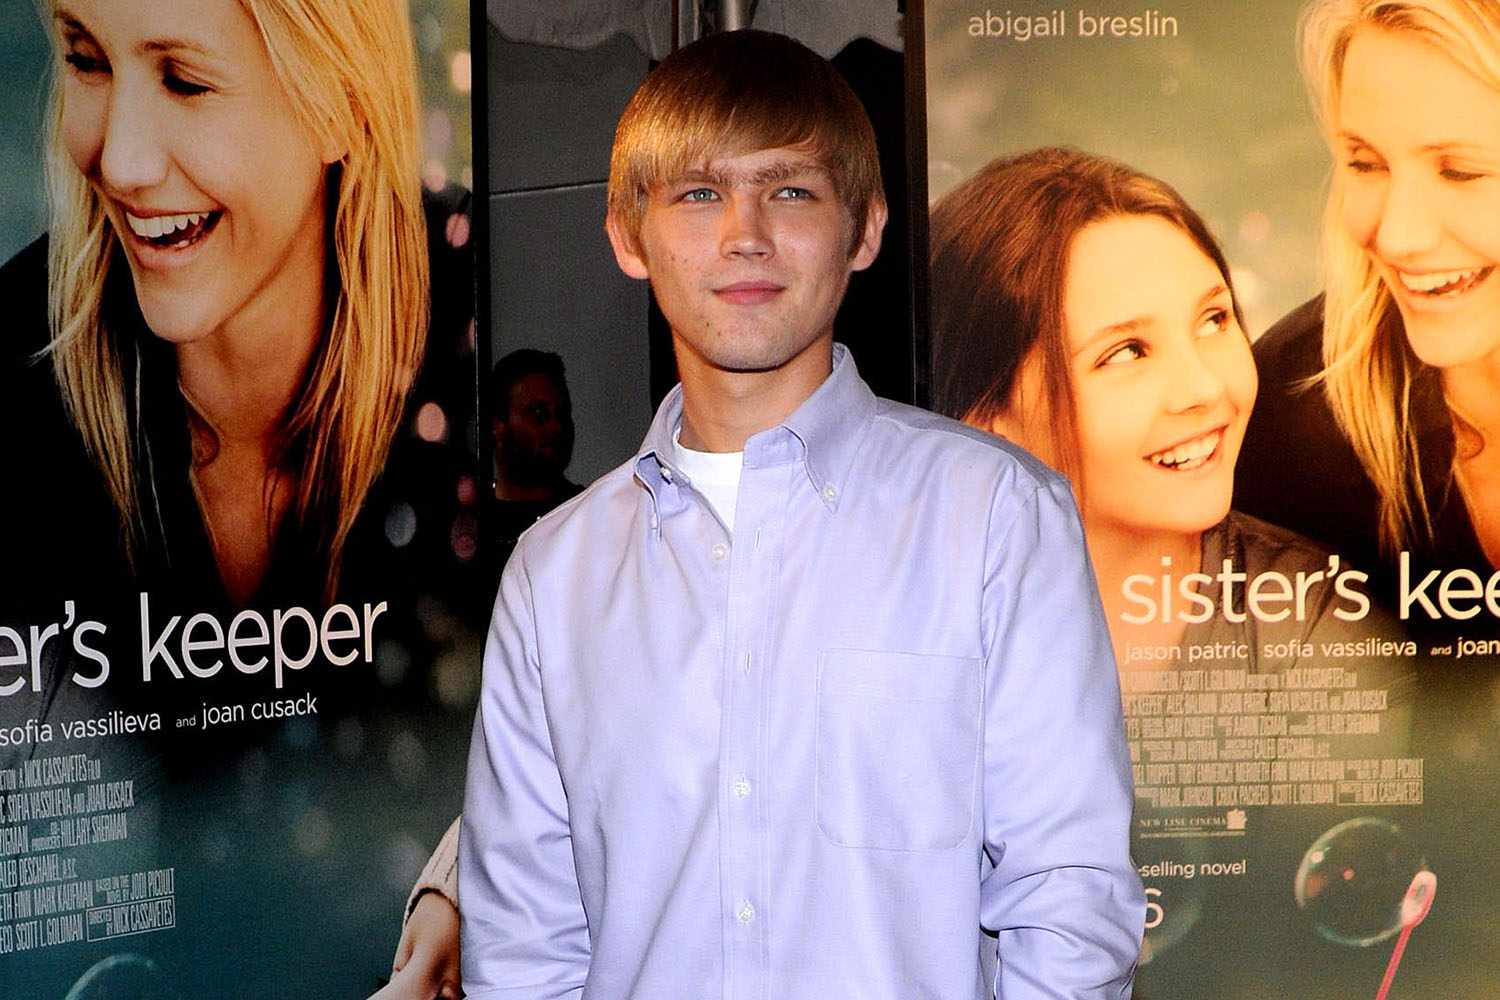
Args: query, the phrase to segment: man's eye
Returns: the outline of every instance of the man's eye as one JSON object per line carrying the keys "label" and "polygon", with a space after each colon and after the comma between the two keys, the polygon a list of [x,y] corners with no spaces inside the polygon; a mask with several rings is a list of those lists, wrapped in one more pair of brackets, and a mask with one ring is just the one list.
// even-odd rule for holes
{"label": "man's eye", "polygon": [[815,196],[809,189],[798,187],[783,187],[777,193],[777,197],[786,200],[814,200]]}
{"label": "man's eye", "polygon": [[688,202],[709,202],[717,199],[717,194],[712,189],[706,188],[699,188],[687,191],[682,195],[681,200]]}

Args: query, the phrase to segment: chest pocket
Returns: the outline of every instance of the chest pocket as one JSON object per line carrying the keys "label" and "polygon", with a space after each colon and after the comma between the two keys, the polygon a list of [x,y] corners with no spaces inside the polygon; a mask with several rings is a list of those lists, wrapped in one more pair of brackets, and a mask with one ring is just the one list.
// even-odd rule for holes
{"label": "chest pocket", "polygon": [[972,828],[979,744],[981,659],[892,652],[832,649],[823,651],[819,665],[817,700],[817,816],[821,832],[831,840],[846,847],[915,851],[949,849],[962,843]]}

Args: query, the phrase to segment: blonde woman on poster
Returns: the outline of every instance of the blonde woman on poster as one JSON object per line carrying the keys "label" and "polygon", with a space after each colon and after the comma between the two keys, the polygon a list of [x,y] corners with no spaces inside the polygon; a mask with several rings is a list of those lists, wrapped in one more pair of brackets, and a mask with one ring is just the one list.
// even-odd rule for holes
{"label": "blonde woman on poster", "polygon": [[[1500,7],[1488,0],[1321,0],[1307,8],[1302,23],[1303,61],[1334,161],[1323,235],[1325,294],[1285,318],[1256,345],[1264,390],[1251,424],[1238,492],[1249,510],[1383,567],[1394,582],[1404,552],[1416,578],[1433,569],[1469,568],[1487,577],[1500,558],[1500,374],[1500,123]],[[1427,602],[1395,599],[1419,625],[1434,623]],[[1460,617],[1431,601],[1437,619],[1467,620],[1473,601],[1459,602]]]}
{"label": "blonde woman on poster", "polygon": [[1324,295],[1287,315],[1255,345],[1264,389],[1250,426],[1236,494],[1258,515],[1354,553],[1383,576],[1378,593],[1422,638],[1422,652],[1430,656],[1413,725],[1428,748],[1424,819],[1434,869],[1447,881],[1425,941],[1429,968],[1445,970],[1422,995],[1477,995],[1494,992],[1497,861],[1490,832],[1500,818],[1500,713],[1495,712],[1499,617],[1492,597],[1500,555],[1500,220],[1500,6],[1490,0],[1318,0],[1305,10],[1301,25],[1303,66],[1332,160],[1322,239]]}
{"label": "blonde woman on poster", "polygon": [[[333,596],[356,517],[382,469],[422,353],[428,318],[428,258],[421,189],[415,64],[408,15],[395,0],[232,0],[165,4],[152,0],[55,0],[49,7],[58,59],[48,143],[49,230],[45,259],[48,340],[44,346],[63,405],[113,512],[119,548],[138,580],[162,573],[235,606],[273,598]],[[17,283],[41,277],[41,247],[32,247],[11,265]]]}
{"label": "blonde woman on poster", "polygon": [[[24,634],[60,634],[29,672],[5,670],[0,724],[25,723],[30,743],[0,749],[0,769],[58,754],[93,755],[107,777],[135,787],[128,837],[74,852],[84,874],[111,876],[157,866],[178,868],[179,919],[127,941],[187,995],[330,996],[374,987],[386,961],[397,904],[381,915],[378,941],[358,930],[411,870],[389,858],[420,821],[391,818],[392,773],[409,766],[432,798],[461,783],[442,768],[443,738],[418,727],[466,695],[434,693],[427,664],[465,639],[434,579],[455,561],[449,530],[463,452],[461,427],[422,425],[415,404],[435,397],[426,348],[439,343],[455,359],[468,337],[467,386],[472,395],[472,284],[466,192],[424,190],[412,16],[404,0],[49,0],[41,5],[55,54],[47,139],[48,233],[0,269],[7,333],[0,347],[0,398],[5,462],[25,488],[7,490],[3,519],[14,584],[0,603],[0,624]],[[61,996],[94,959],[120,947],[90,938],[4,957],[37,995]],[[232,645],[241,615],[293,615],[294,649]],[[128,717],[153,724],[105,739],[70,737],[63,725]],[[313,933],[348,952],[335,963],[309,953]]]}
{"label": "blonde woman on poster", "polygon": [[[467,233],[466,192],[423,192],[415,62],[406,6],[396,0],[181,0],[59,0],[47,6],[55,60],[46,138],[49,230],[0,269],[11,334],[0,347],[0,393],[8,418],[1,460],[28,480],[5,499],[5,546],[27,578],[0,607],[0,624],[26,629],[98,622],[91,639],[53,644],[82,667],[38,670],[24,692],[52,716],[80,700],[79,710],[136,699],[161,711],[198,712],[219,697],[281,688],[294,670],[350,688],[328,665],[371,667],[380,639],[417,636],[414,592],[439,575],[459,579],[449,533],[464,453],[415,426],[415,402],[439,392],[423,348],[434,343],[456,355],[472,319],[472,252],[449,237]],[[223,656],[237,613],[256,612],[278,655]],[[355,658],[342,645],[319,646],[329,608],[344,607],[328,625],[360,634]],[[183,644],[217,634],[220,656],[200,652],[195,670]],[[15,697],[0,712],[30,712],[26,697]],[[239,729],[214,729],[235,747]],[[191,734],[197,740],[211,728],[206,715]]]}

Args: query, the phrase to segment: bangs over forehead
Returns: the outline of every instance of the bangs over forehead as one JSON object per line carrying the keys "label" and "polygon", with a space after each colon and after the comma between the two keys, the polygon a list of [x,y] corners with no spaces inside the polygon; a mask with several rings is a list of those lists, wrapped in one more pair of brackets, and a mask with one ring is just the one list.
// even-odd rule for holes
{"label": "bangs over forehead", "polygon": [[1500,89],[1500,5],[1493,0],[1318,0],[1305,8],[1298,29],[1302,69],[1326,133],[1337,129],[1337,109],[1341,94],[1343,66],[1350,45],[1357,31],[1370,28],[1409,34],[1435,46],[1460,66],[1493,88]]}
{"label": "bangs over forehead", "polygon": [[881,196],[880,172],[873,131],[858,99],[829,62],[793,40],[765,32],[746,30],[716,34],[674,53],[651,73],[629,101],[617,128],[611,160],[608,209],[632,238],[637,238],[647,196],[653,188],[707,169],[716,160],[768,149],[788,148],[801,152],[825,171],[853,220],[855,234],[861,233],[870,201]]}

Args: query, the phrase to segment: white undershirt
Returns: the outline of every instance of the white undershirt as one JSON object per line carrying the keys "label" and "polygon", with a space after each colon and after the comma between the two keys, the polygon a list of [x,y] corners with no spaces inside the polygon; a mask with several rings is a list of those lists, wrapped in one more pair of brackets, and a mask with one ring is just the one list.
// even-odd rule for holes
{"label": "white undershirt", "polygon": [[681,427],[674,431],[672,439],[675,463],[707,501],[732,535],[734,526],[738,487],[743,465],[743,452],[717,453],[696,451],[683,446],[680,441]]}

